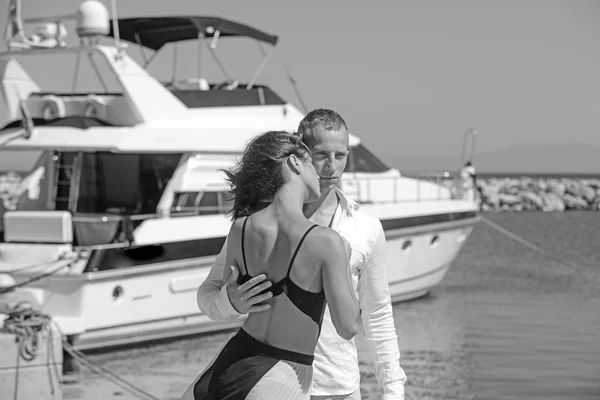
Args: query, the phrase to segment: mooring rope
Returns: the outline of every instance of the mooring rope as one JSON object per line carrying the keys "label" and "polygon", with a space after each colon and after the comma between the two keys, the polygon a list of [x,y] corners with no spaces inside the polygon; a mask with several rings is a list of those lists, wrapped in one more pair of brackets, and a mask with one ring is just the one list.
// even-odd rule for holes
{"label": "mooring rope", "polygon": [[0,331],[15,335],[19,346],[19,354],[25,361],[31,361],[36,358],[41,344],[39,335],[48,330],[48,326],[51,318],[29,307],[23,306],[23,304],[17,304],[13,309],[9,311],[8,316],[4,322],[4,326]]}
{"label": "mooring rope", "polygon": [[589,274],[587,271],[570,261],[549,252],[541,247],[534,244],[522,237],[514,233],[481,215],[479,219],[487,225],[508,237],[537,252],[556,261],[571,270],[579,274],[587,276],[600,281],[599,277],[593,274]]}
{"label": "mooring rope", "polygon": [[[35,359],[43,345],[42,340],[42,335],[48,335],[47,347],[49,352],[47,362],[49,381],[52,395],[54,395],[55,389],[50,367],[50,357],[54,358],[52,338],[53,340],[52,332],[50,328],[51,321],[50,317],[28,306],[19,303],[9,311],[8,316],[5,320],[0,332],[11,334],[16,336],[16,340],[18,347],[16,363],[15,380],[14,399],[18,399],[19,380],[20,360],[31,361]],[[57,379],[61,375],[55,370]],[[53,363],[55,369],[57,363]]]}

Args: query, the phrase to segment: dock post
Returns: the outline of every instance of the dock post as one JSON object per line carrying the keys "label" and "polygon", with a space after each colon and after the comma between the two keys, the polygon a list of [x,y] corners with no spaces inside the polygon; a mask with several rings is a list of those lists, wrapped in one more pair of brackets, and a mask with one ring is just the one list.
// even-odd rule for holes
{"label": "dock post", "polygon": [[[78,382],[80,378],[80,371],[81,373],[80,363],[70,354],[63,349],[62,353],[63,355],[63,366],[62,364],[63,381],[65,384],[69,384]],[[71,347],[73,344],[73,338],[68,337],[64,338]]]}

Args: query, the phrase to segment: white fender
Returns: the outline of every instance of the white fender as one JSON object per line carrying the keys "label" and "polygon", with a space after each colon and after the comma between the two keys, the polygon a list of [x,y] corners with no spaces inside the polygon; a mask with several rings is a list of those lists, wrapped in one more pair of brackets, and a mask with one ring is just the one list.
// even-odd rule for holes
{"label": "white fender", "polygon": [[42,111],[42,117],[47,120],[50,120],[58,118],[62,118],[66,116],[66,107],[62,99],[57,96],[53,95],[47,95],[42,98],[44,105]]}
{"label": "white fender", "polygon": [[106,106],[106,102],[104,99],[97,96],[93,94],[87,95],[87,102],[84,111],[84,115],[87,117],[104,119],[105,117],[104,113],[102,112]]}

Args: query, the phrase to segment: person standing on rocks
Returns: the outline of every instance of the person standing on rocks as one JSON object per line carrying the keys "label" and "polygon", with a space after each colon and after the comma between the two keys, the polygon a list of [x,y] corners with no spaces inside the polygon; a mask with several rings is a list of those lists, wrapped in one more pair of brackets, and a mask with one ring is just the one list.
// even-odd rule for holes
{"label": "person standing on rocks", "polygon": [[477,185],[476,181],[477,177],[475,168],[471,162],[472,161],[467,161],[461,170],[462,186],[466,195],[466,199],[470,201],[475,201],[475,190],[477,190]]}

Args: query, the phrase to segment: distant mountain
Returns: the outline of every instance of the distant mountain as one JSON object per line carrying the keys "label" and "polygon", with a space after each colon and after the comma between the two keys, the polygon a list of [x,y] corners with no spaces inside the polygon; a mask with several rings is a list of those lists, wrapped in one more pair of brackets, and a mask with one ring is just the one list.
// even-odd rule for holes
{"label": "distant mountain", "polygon": [[[474,163],[478,172],[528,172],[551,173],[600,173],[600,147],[581,144],[520,144],[493,151],[485,151],[475,152]],[[442,171],[446,170],[455,171],[459,166],[459,156],[449,157],[419,157],[411,156],[389,160],[389,164],[401,170],[433,170]]]}

